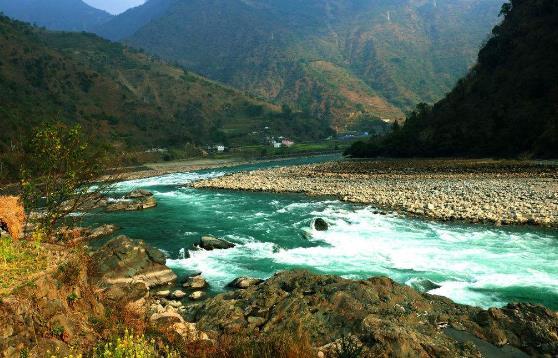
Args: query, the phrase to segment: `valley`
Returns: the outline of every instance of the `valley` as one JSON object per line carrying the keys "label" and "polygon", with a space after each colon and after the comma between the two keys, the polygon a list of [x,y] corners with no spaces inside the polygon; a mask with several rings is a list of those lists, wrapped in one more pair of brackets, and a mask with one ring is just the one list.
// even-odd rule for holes
{"label": "valley", "polygon": [[1,357],[241,358],[554,357],[558,351],[558,97],[558,1],[549,0],[139,0],[118,2],[70,0],[0,0],[0,345]]}

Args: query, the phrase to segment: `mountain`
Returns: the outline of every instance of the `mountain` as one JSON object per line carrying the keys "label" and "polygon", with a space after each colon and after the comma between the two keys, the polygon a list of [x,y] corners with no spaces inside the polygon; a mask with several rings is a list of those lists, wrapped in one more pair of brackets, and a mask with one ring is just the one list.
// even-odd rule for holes
{"label": "mountain", "polygon": [[151,21],[164,15],[170,5],[174,0],[149,0],[144,5],[132,8],[93,29],[94,32],[103,37],[115,41],[119,41],[131,36],[137,31]]}
{"label": "mountain", "polygon": [[53,30],[76,31],[87,31],[108,21],[112,18],[112,15],[104,11],[92,7],[88,5],[81,0],[56,0],[52,1],[44,0],[0,0],[0,11],[12,18],[42,26]]}
{"label": "mountain", "polygon": [[256,131],[262,132],[267,126],[269,131],[300,139],[322,138],[330,135],[329,123],[291,111],[280,111],[279,107],[251,97],[120,44],[110,42],[92,34],[44,31],[0,16],[0,153],[7,149],[37,123],[46,120],[58,120],[70,123],[79,123],[95,138],[101,138],[124,150],[140,150],[155,146],[178,147],[189,143],[200,146],[221,143],[230,145],[249,144],[260,139],[251,135]]}
{"label": "mountain", "polygon": [[404,118],[402,113],[421,101],[432,102],[442,97],[473,62],[481,42],[495,23],[502,0],[190,0],[150,0],[143,6],[159,9],[146,11],[140,7],[117,17],[96,31],[100,34],[129,44],[174,61],[203,75],[265,98],[288,103],[320,117],[330,119],[338,129],[342,129],[359,119],[363,113],[386,119]]}
{"label": "mountain", "polygon": [[359,156],[388,155],[421,156],[528,156],[558,158],[558,49],[558,3],[554,0],[513,0],[502,7],[502,13],[505,17],[504,21],[493,29],[492,36],[479,52],[476,66],[461,80],[447,96],[432,107],[422,103],[408,118],[404,127],[380,143],[361,143],[353,147],[348,153]]}

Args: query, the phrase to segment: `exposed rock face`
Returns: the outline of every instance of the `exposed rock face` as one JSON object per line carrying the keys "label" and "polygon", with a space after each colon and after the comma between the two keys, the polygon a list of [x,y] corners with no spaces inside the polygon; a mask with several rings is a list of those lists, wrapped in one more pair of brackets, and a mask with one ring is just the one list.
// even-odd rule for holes
{"label": "exposed rock face", "polygon": [[201,238],[199,245],[202,248],[206,250],[223,249],[227,249],[235,247],[235,245],[225,240],[219,239],[212,236],[205,236]]}
{"label": "exposed rock face", "polygon": [[145,283],[148,288],[170,284],[176,280],[176,275],[165,264],[166,260],[164,254],[158,250],[147,245],[142,241],[132,240],[125,236],[120,236],[107,243],[96,252],[92,258],[93,263],[94,279],[101,285],[111,285],[119,283],[127,284],[140,281]]}
{"label": "exposed rock face", "polygon": [[[186,316],[195,321],[198,329],[230,334],[257,331],[262,334],[286,331],[293,332],[300,328],[309,334],[312,344],[327,353],[327,347],[349,333],[365,347],[365,353],[374,357],[422,357],[437,356],[460,357],[478,357],[487,347],[498,352],[513,352],[552,356],[558,351],[558,315],[538,305],[522,304],[511,304],[501,309],[491,309],[487,310],[455,304],[446,298],[418,292],[409,287],[398,284],[387,278],[372,278],[360,281],[347,280],[335,276],[317,275],[304,271],[291,271],[279,273],[260,285],[218,295],[200,304],[187,307]],[[452,338],[447,332],[448,328],[478,338],[478,343]]]}
{"label": "exposed rock face", "polygon": [[321,218],[317,218],[314,222],[314,229],[318,231],[327,231],[329,227],[328,223],[323,219]]}
{"label": "exposed rock face", "polygon": [[125,195],[125,198],[128,199],[142,199],[153,196],[153,193],[143,189],[137,189],[139,190],[135,190]]}
{"label": "exposed rock face", "polygon": [[[87,319],[105,317],[105,308],[97,296],[91,293],[86,270],[88,257],[78,257],[54,270],[44,272],[33,280],[33,285],[26,285],[1,298],[0,309],[0,357],[19,357],[24,356],[24,348],[28,357],[44,357],[47,350],[53,352],[58,348],[57,356],[69,356],[70,352],[69,347],[92,347],[99,338],[98,334]],[[71,301],[68,297],[75,297]]]}
{"label": "exposed rock face", "polygon": [[256,278],[244,277],[238,277],[228,284],[227,287],[241,289],[245,289],[254,286],[258,285],[264,282],[264,280]]}
{"label": "exposed rock face", "polygon": [[100,193],[92,193],[79,200],[74,199],[65,201],[62,205],[62,209],[66,210],[79,211],[89,211],[100,208],[106,207],[108,204],[108,198],[104,195]]}

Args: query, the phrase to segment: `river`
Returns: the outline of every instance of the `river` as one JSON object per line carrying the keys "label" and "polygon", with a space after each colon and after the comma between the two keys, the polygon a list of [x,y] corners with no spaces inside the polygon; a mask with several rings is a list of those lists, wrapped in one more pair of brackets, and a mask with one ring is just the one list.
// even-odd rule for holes
{"label": "river", "polygon": [[[313,198],[302,195],[236,192],[192,189],[184,185],[199,179],[213,177],[234,171],[332,160],[333,156],[322,156],[184,173],[118,183],[113,192],[115,199],[136,188],[151,190],[158,202],[157,208],[140,212],[102,213],[89,214],[85,221],[91,225],[113,223],[122,228],[118,233],[141,239],[162,250],[168,255],[167,265],[181,275],[201,271],[215,293],[222,291],[227,283],[239,276],[267,278],[279,270],[299,268],[351,278],[364,278],[381,275],[430,293],[445,296],[459,303],[483,307],[500,306],[513,301],[540,303],[558,311],[558,234],[556,230],[528,227],[498,227],[476,224],[444,223],[379,212],[373,207],[346,203],[332,198]],[[237,244],[233,249],[208,251],[193,248],[202,235],[210,234]],[[329,231],[319,232],[312,229],[313,219],[323,217],[330,225]]]}

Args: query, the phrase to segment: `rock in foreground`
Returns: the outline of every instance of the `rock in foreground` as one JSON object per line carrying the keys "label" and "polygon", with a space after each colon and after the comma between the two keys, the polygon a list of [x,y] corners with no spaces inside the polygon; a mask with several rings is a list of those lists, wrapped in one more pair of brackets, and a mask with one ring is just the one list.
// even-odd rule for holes
{"label": "rock in foreground", "polygon": [[317,275],[304,271],[290,271],[279,273],[260,285],[225,293],[209,299],[203,303],[188,307],[187,316],[193,318],[201,330],[230,334],[270,334],[284,332],[307,332],[314,347],[327,355],[341,338],[349,334],[363,347],[367,357],[430,357],[434,356],[457,357],[478,357],[489,352],[495,352],[522,357],[526,354],[551,356],[558,351],[558,315],[542,306],[527,304],[511,304],[501,309],[494,308],[487,310],[455,304],[449,299],[418,292],[409,287],[398,284],[387,278],[371,278],[367,280],[355,281],[327,275]]}
{"label": "rock in foreground", "polygon": [[134,282],[144,282],[148,288],[165,285],[169,284],[176,281],[177,277],[172,270],[165,266],[166,258],[160,251],[147,245],[143,241],[133,240],[125,236],[120,236],[108,242],[97,251],[92,257],[94,277],[99,285],[128,284]]}

